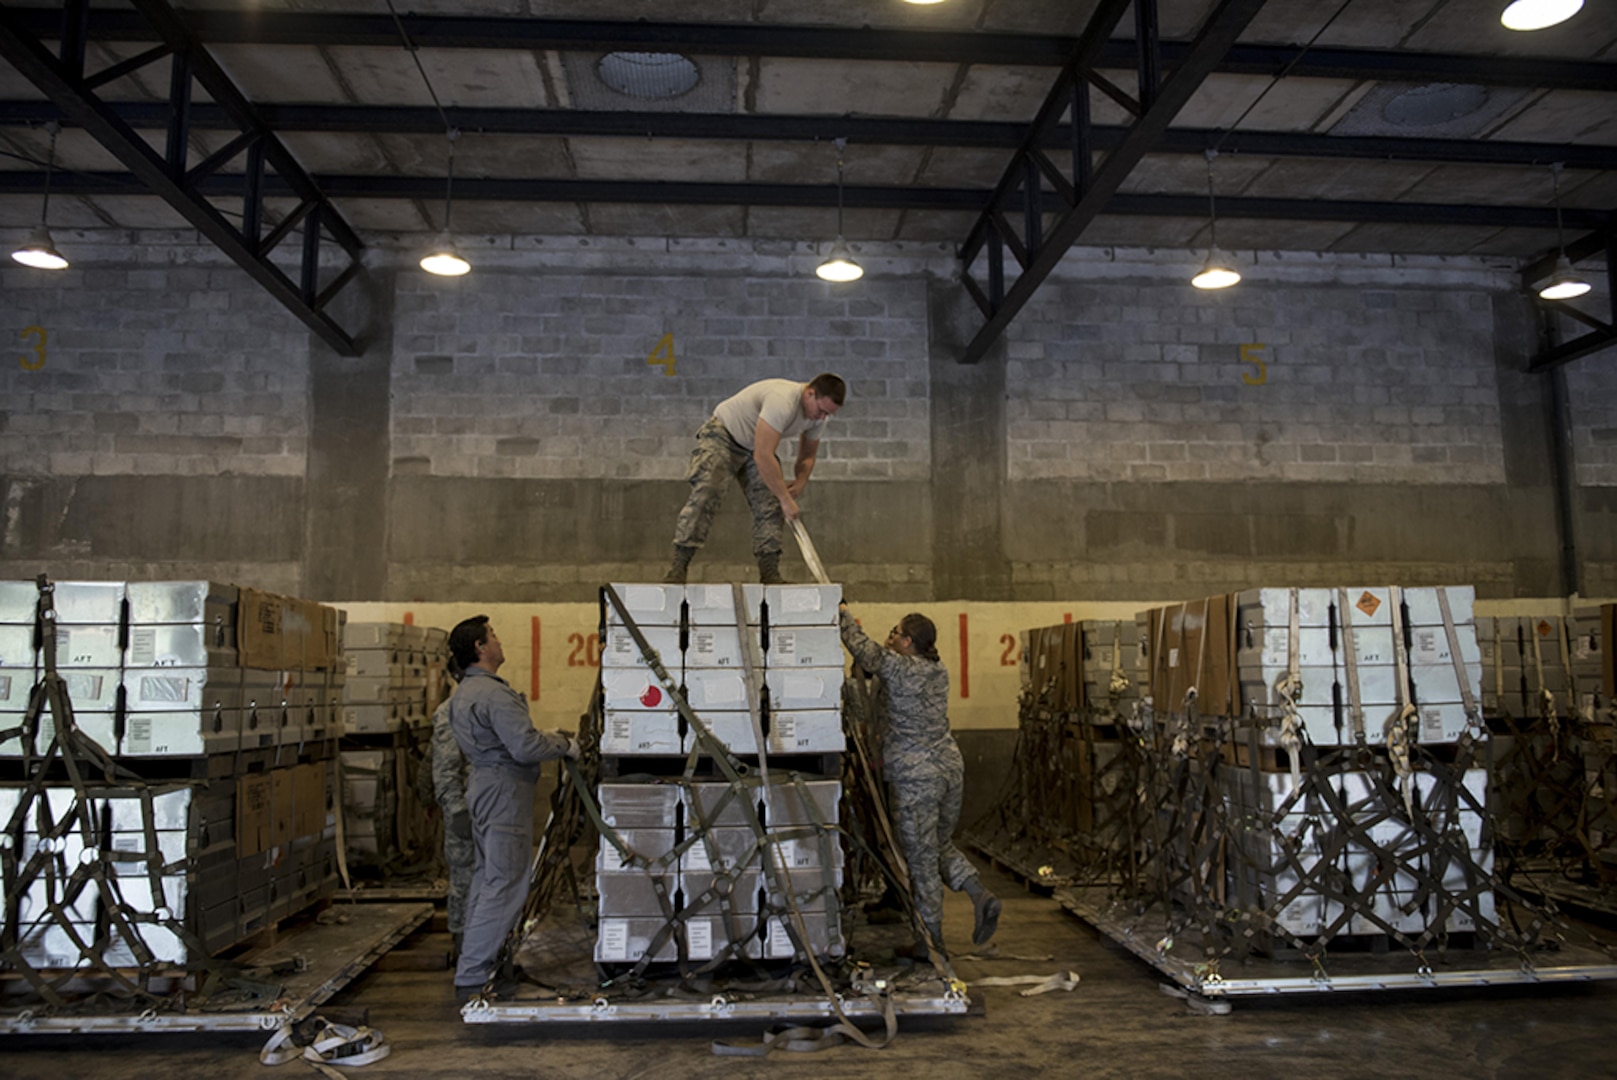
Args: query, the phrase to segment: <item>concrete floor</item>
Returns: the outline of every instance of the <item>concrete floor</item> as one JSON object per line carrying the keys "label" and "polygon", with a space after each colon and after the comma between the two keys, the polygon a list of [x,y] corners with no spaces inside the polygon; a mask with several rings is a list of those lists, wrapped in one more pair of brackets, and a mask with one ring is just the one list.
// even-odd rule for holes
{"label": "concrete floor", "polygon": [[[664,1026],[466,1027],[455,1013],[448,972],[374,971],[339,996],[332,1004],[364,1008],[395,1049],[389,1059],[345,1072],[351,1077],[621,1077],[796,1076],[868,1078],[875,1069],[936,1079],[990,1075],[1073,1073],[1087,1078],[1183,1077],[1214,1070],[1221,1076],[1310,1078],[1443,1076],[1543,1078],[1617,1076],[1617,983],[1562,987],[1276,999],[1238,1002],[1228,1017],[1201,1017],[1159,992],[1156,974],[1052,902],[991,871],[984,876],[1007,899],[997,943],[1003,953],[1054,953],[1049,963],[963,962],[964,978],[1074,969],[1084,980],[1075,991],[1022,999],[1013,989],[985,988],[986,1016],[902,1021],[897,1042],[880,1053],[848,1045],[812,1055],[780,1054],[767,1061],[715,1058],[708,1047],[714,1035],[741,1040],[762,1034],[754,1023],[697,1031]],[[15,1080],[120,1077],[178,1080],[274,1076],[257,1062],[257,1036],[94,1038],[19,1038],[0,1043],[0,1075]],[[945,932],[962,941],[971,920],[968,902],[952,895]],[[300,1062],[277,1070],[288,1075],[311,1075]]]}

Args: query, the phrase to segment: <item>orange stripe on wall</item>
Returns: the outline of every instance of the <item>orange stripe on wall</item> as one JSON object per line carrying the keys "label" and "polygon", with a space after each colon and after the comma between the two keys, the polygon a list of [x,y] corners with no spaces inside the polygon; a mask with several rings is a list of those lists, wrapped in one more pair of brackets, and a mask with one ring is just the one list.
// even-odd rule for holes
{"label": "orange stripe on wall", "polygon": [[540,666],[541,644],[541,622],[539,616],[533,616],[531,622],[530,701],[537,702],[540,698]]}
{"label": "orange stripe on wall", "polygon": [[968,616],[964,611],[959,614],[959,634],[960,654],[959,673],[960,695],[962,699],[969,698],[970,687],[969,682],[969,659]]}
{"label": "orange stripe on wall", "polygon": [[414,625],[414,618],[413,611],[406,611],[403,616],[403,621],[405,625]]}

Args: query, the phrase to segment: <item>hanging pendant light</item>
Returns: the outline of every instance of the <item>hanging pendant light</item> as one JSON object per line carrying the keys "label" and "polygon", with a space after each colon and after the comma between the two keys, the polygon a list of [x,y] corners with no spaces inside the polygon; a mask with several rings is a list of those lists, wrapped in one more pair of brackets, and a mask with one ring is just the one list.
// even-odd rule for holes
{"label": "hanging pendant light", "polygon": [[1204,290],[1216,290],[1230,287],[1242,281],[1241,274],[1233,267],[1233,261],[1218,248],[1216,238],[1216,210],[1214,202],[1212,163],[1217,154],[1217,150],[1209,149],[1205,153],[1207,164],[1207,177],[1210,218],[1210,243],[1208,257],[1202,268],[1191,280],[1192,286]]}
{"label": "hanging pendant light", "polygon": [[1538,294],[1541,299],[1556,301],[1571,299],[1584,295],[1591,290],[1591,285],[1579,277],[1574,270],[1565,249],[1559,193],[1559,179],[1564,163],[1556,162],[1551,165],[1555,206],[1559,255],[1551,275]]}
{"label": "hanging pendant light", "polygon": [[56,249],[47,225],[47,217],[56,140],[60,130],[60,124],[53,120],[46,125],[50,136],[50,143],[40,224],[30,232],[24,243],[11,253],[16,262],[32,268],[48,270],[60,270],[69,267],[69,261]]}
{"label": "hanging pendant light", "polygon": [[854,281],[862,277],[864,272],[861,266],[855,261],[843,235],[843,181],[844,165],[843,154],[846,144],[846,138],[838,138],[835,143],[838,152],[837,167],[837,235],[826,258],[816,269],[816,275],[827,282],[842,283]]}
{"label": "hanging pendant light", "polygon": [[1515,0],[1505,8],[1500,17],[1502,25],[1509,29],[1517,31],[1535,31],[1556,25],[1569,19],[1583,7],[1584,0]]}
{"label": "hanging pendant light", "polygon": [[455,143],[461,132],[451,126],[446,133],[449,143],[449,153],[446,183],[446,204],[443,229],[439,234],[428,254],[420,260],[420,268],[434,275],[456,277],[466,275],[471,269],[470,263],[460,254],[450,231],[452,211],[452,187]]}

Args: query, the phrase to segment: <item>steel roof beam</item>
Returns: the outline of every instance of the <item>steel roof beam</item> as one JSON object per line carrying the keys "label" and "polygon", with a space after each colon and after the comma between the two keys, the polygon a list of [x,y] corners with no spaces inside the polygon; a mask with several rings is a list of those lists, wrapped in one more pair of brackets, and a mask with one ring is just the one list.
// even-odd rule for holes
{"label": "steel roof beam", "polygon": [[[1021,273],[1000,298],[992,288],[985,321],[962,353],[962,364],[979,361],[1132,172],[1263,5],[1264,0],[1222,0],[1206,17],[1193,44],[1166,78],[1143,94],[1139,116],[1116,146],[1106,153],[1080,190],[1074,186],[1075,199],[1037,242],[1026,242],[1030,257]],[[1011,161],[994,194],[991,205],[969,233],[961,251],[962,272],[969,276],[977,254],[994,229],[994,218],[1024,183],[1027,199],[1040,198],[1037,170],[1024,165],[1070,106],[1075,86],[1082,83],[1094,67],[1104,37],[1129,5],[1126,0],[1102,0],[1072,59],[1052,88],[1031,127],[1027,140]],[[1142,79],[1152,60],[1144,49],[1139,59]],[[1076,136],[1081,145],[1089,133],[1081,128]],[[1151,0],[1132,0],[1136,4],[1155,3]]]}
{"label": "steel roof beam", "polygon": [[[413,13],[400,16],[413,42],[421,48],[588,50],[670,50],[704,54],[1059,67],[1068,63],[1079,41],[1075,37],[1018,33],[728,24],[672,23],[430,15]],[[1617,63],[1367,49],[1236,44],[1214,68],[1218,72],[1275,75],[1292,63],[1290,76],[1414,82],[1457,82],[1617,92]],[[217,10],[183,12],[184,22],[202,43],[398,47],[398,28],[388,15]],[[95,10],[91,23],[95,41],[154,41],[153,31],[131,12]],[[1135,70],[1137,49],[1132,39],[1105,41],[1096,57],[1098,67]],[[50,9],[25,9],[18,17],[37,37],[49,39],[60,32],[60,14]],[[1160,42],[1163,69],[1181,66],[1190,48],[1189,42]]]}
{"label": "steel roof beam", "polygon": [[[244,130],[260,132],[257,143],[268,152],[284,184],[308,198],[323,198],[284,148],[253,118],[250,106],[202,49],[191,46],[161,0],[134,0],[163,31],[165,42],[189,64],[174,64],[168,156],[160,156],[92,92],[71,70],[15,23],[14,10],[0,6],[0,55],[60,106],[68,121],[85,129],[130,171],[137,188],[163,199],[332,347],[344,355],[359,355],[354,339],[323,311],[309,303],[302,289],[266,258],[255,237],[245,236],[219,213],[186,178],[185,146],[186,106],[192,77],[235,115]],[[358,238],[332,207],[328,224],[333,235],[357,262],[359,247]],[[230,194],[239,193],[239,179]]]}
{"label": "steel roof beam", "polygon": [[[674,205],[732,205],[835,208],[837,198],[835,186],[756,183],[724,183],[507,178],[456,178],[455,201],[559,202]],[[1220,218],[1555,229],[1555,209],[1535,206],[1230,197],[1218,198]],[[860,185],[844,187],[844,205],[858,209],[987,211],[993,194],[989,189]],[[321,175],[314,178],[329,198],[441,199],[444,181],[436,177]],[[1205,195],[1113,194],[1100,213],[1114,216],[1205,218]],[[140,194],[140,181],[127,173],[54,173],[51,183],[53,193],[83,196]],[[44,172],[0,172],[0,196],[43,193]],[[1575,229],[1604,229],[1609,215],[1603,210],[1562,208],[1565,226]],[[228,195],[239,191],[238,178],[214,176],[198,184],[203,195]],[[281,179],[266,175],[262,186],[266,197],[288,198],[297,194]],[[1044,191],[1040,203],[1046,213],[1060,212],[1069,206],[1056,192]],[[1025,200],[1013,196],[1002,211],[1021,215]],[[1568,243],[1569,252],[1582,251],[1582,240]]]}
{"label": "steel roof beam", "polygon": [[[451,118],[463,133],[568,137],[628,137],[776,141],[828,141],[843,137],[853,144],[1015,149],[1028,134],[1025,124],[985,121],[784,115],[755,115],[498,108],[450,108]],[[1542,165],[1559,162],[1573,169],[1617,170],[1617,147],[1583,144],[1384,137],[1342,137],[1303,133],[1170,128],[1152,148],[1151,153],[1199,154],[1218,143],[1222,154],[1473,164]],[[258,103],[255,110],[267,126],[281,132],[442,135],[442,117],[431,107],[275,104]],[[38,124],[63,117],[62,110],[51,101],[0,101],[0,124]],[[141,102],[109,105],[126,124],[137,129],[160,129],[168,123],[168,104]],[[191,106],[192,130],[236,129],[222,108],[200,103]],[[1092,126],[1092,147],[1099,152],[1115,147],[1128,129],[1117,126]],[[1071,127],[1060,125],[1041,140],[1043,149],[1063,149],[1071,144]]]}

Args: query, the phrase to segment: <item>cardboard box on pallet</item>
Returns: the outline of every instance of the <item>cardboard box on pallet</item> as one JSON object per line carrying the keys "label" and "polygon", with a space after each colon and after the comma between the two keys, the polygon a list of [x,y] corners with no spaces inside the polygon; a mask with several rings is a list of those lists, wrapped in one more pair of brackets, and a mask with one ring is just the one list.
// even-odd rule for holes
{"label": "cardboard box on pallet", "polygon": [[1231,716],[1238,712],[1234,622],[1236,605],[1232,596],[1222,595],[1154,609],[1149,614],[1149,631],[1151,642],[1151,691],[1158,714],[1183,712],[1188,690],[1196,688],[1196,712],[1211,716]]}

